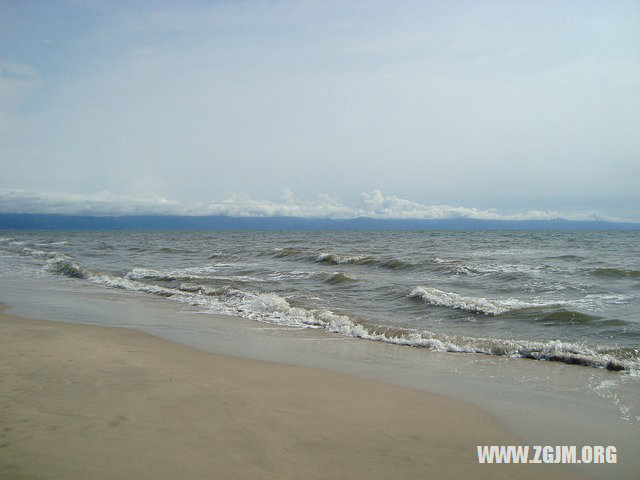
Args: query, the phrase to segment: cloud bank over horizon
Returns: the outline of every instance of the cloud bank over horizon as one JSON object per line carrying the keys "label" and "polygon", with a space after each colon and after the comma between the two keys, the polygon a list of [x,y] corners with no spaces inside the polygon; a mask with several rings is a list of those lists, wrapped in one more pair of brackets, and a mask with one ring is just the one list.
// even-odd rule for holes
{"label": "cloud bank over horizon", "polygon": [[40,192],[24,190],[0,190],[0,213],[81,215],[92,216],[159,215],[253,217],[295,217],[313,219],[350,219],[362,217],[377,219],[415,219],[430,220],[434,219],[517,220],[552,220],[557,219],[579,221],[640,222],[640,220],[608,216],[598,212],[564,213],[553,211],[534,210],[512,213],[501,212],[496,209],[482,209],[471,207],[443,205],[429,205],[385,194],[379,190],[361,193],[359,202],[354,206],[345,205],[329,195],[321,194],[313,201],[297,199],[291,188],[285,188],[277,200],[254,199],[247,193],[231,193],[222,202],[182,202],[158,196],[138,197],[119,195],[104,191],[89,195],[54,192]]}

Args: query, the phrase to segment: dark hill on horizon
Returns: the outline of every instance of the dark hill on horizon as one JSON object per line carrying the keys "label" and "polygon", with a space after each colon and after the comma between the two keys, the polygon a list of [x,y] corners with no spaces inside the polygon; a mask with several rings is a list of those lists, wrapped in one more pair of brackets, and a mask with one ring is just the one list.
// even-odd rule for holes
{"label": "dark hill on horizon", "polygon": [[0,213],[0,229],[7,230],[190,230],[435,230],[625,230],[640,230],[640,223],[622,223],[602,221],[577,221],[560,219],[544,220],[485,220],[462,218],[440,219],[384,219],[366,218],[342,219],[286,217],[246,217],[212,216],[144,215],[104,216],[48,214],[32,214]]}

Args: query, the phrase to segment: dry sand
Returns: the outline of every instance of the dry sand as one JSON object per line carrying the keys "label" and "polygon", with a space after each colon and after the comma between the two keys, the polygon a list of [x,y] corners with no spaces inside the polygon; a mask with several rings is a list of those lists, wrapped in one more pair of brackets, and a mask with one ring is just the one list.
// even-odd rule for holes
{"label": "dry sand", "polygon": [[113,479],[325,479],[532,478],[575,478],[569,470],[549,465],[478,465],[476,444],[522,444],[482,411],[460,401],[327,371],[211,354],[165,341],[134,330],[50,322],[0,315],[0,478]]}

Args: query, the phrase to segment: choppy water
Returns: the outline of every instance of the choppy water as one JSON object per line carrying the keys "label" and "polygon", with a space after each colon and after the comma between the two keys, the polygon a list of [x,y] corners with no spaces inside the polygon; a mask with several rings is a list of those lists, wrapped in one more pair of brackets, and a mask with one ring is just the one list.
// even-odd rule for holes
{"label": "choppy water", "polygon": [[258,321],[304,328],[315,328],[369,340],[454,352],[469,352],[560,361],[638,373],[640,369],[640,232],[495,231],[485,232],[379,232],[365,231],[343,232],[46,232],[0,232],[0,274],[66,276],[87,284],[91,282],[121,289],[138,291],[197,306],[208,311],[238,315]]}

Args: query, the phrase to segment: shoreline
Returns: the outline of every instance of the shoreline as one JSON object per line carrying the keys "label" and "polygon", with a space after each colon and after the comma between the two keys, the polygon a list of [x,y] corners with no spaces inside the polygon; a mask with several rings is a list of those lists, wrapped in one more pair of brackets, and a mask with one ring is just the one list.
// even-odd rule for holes
{"label": "shoreline", "polygon": [[325,370],[239,358],[200,351],[131,329],[62,323],[11,316],[1,312],[0,319],[3,393],[2,472],[6,478],[62,477],[67,478],[205,478],[214,474],[220,478],[453,478],[471,474],[475,478],[537,478],[541,473],[550,478],[571,478],[572,470],[549,465],[477,465],[477,444],[523,444],[484,411],[459,400]]}
{"label": "shoreline", "polygon": [[[376,382],[461,401],[489,414],[494,422],[518,440],[518,445],[615,445],[618,450],[618,464],[568,465],[565,469],[588,478],[626,479],[634,477],[640,469],[640,462],[635,453],[639,445],[637,407],[638,380],[622,373],[553,362],[546,362],[481,355],[445,353],[363,340],[315,330],[288,328],[239,317],[220,315],[180,303],[168,302],[157,296],[106,287],[63,277],[24,277],[11,275],[0,278],[0,301],[11,306],[11,313],[22,317],[75,325],[94,325],[132,329],[175,344],[224,356],[318,369]],[[546,476],[550,465],[531,465],[541,468]]]}

